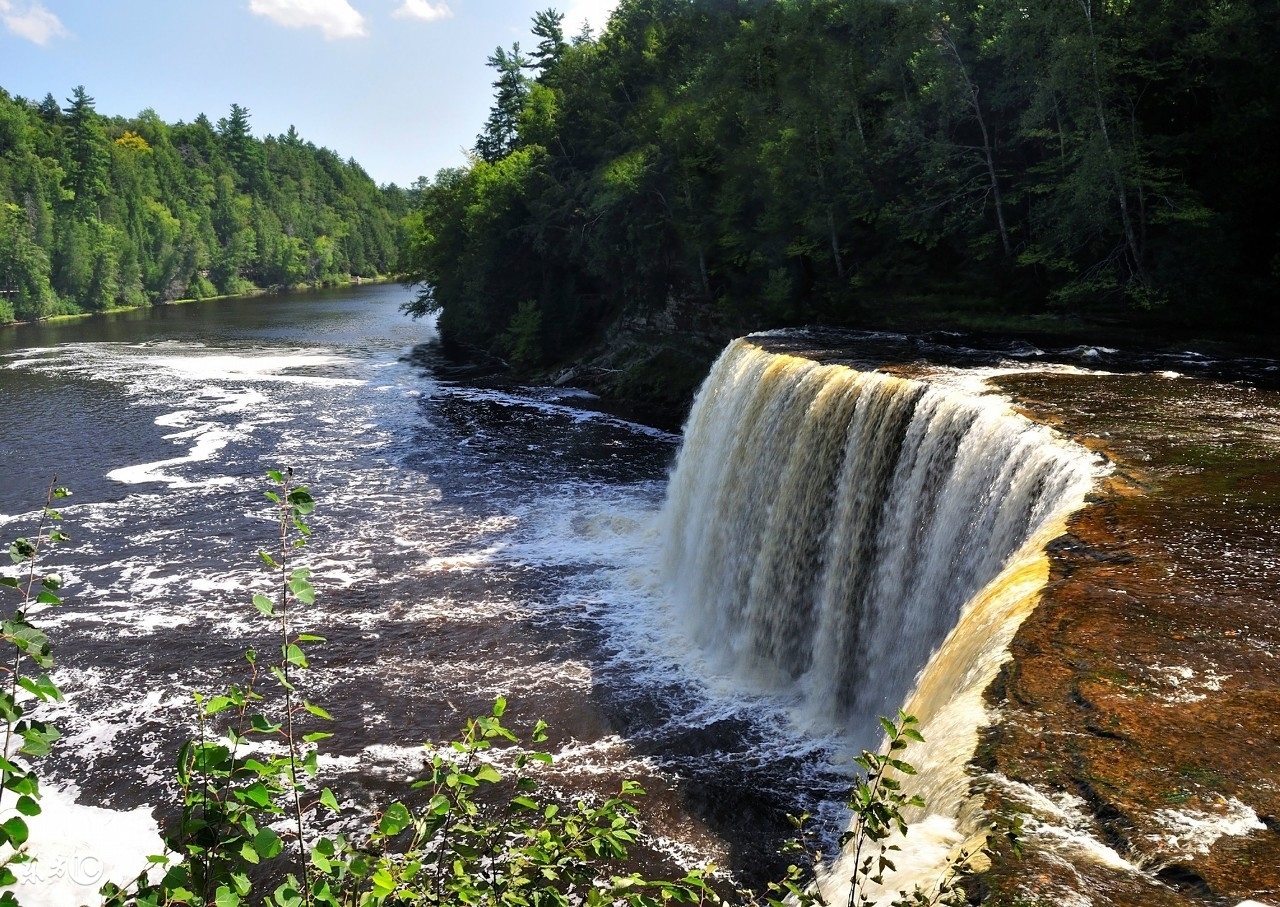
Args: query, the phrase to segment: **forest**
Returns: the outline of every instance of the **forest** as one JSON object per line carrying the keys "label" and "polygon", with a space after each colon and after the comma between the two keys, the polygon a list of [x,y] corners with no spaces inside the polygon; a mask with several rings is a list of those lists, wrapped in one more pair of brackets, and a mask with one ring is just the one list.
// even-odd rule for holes
{"label": "forest", "polygon": [[82,85],[61,106],[51,93],[38,103],[0,91],[0,323],[268,289],[327,285],[394,272],[410,194],[394,185],[379,187],[357,163],[302,139],[292,126],[285,134],[258,139],[251,134],[249,110],[235,103],[215,125],[202,113],[190,123],[166,124],[150,109],[128,119],[101,115]]}
{"label": "forest", "polygon": [[1280,269],[1275,161],[1280,160],[1280,3],[1275,0],[880,0],[622,0],[602,34],[566,36],[562,14],[547,9],[533,20],[536,47],[499,47],[488,61],[494,72],[495,100],[467,165],[437,173],[410,218],[403,268],[420,287],[412,312],[439,312],[443,333],[530,367],[568,359],[620,319],[673,309],[724,332],[803,323],[876,324],[922,300],[958,310],[969,305],[1028,323],[1082,323],[1275,336]]}

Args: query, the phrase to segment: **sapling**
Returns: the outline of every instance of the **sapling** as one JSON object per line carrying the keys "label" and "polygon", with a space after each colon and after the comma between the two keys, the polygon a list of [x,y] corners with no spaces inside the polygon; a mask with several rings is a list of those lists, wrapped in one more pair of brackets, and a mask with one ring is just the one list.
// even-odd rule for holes
{"label": "sapling", "polygon": [[[18,601],[14,612],[0,623],[0,639],[6,647],[12,647],[10,660],[0,666],[8,681],[0,686],[0,714],[5,722],[3,749],[0,753],[0,810],[7,810],[9,793],[15,794],[14,813],[0,824],[0,889],[10,889],[19,880],[11,867],[31,859],[24,849],[30,833],[25,819],[41,813],[39,777],[28,761],[45,756],[60,735],[55,727],[29,715],[32,703],[62,700],[62,694],[49,675],[54,663],[48,636],[31,622],[37,611],[62,604],[58,592],[63,584],[59,574],[41,572],[41,556],[48,548],[70,540],[57,526],[63,515],[53,507],[54,502],[71,494],[52,478],[34,535],[14,539],[8,551],[15,573],[0,575],[0,585],[16,592]],[[11,889],[0,892],[0,907],[9,907],[19,902]],[[28,659],[40,672],[37,677],[24,672]]]}

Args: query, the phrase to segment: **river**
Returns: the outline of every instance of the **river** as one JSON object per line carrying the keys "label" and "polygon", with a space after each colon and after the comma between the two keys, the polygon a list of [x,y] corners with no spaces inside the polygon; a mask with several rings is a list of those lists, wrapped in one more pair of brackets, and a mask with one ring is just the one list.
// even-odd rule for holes
{"label": "river", "polygon": [[324,771],[354,806],[398,796],[418,765],[421,742],[446,738],[503,694],[517,729],[541,717],[551,724],[555,789],[604,791],[629,776],[645,783],[659,852],[770,872],[787,811],[828,810],[847,777],[837,737],[796,737],[784,699],[741,692],[726,678],[700,670],[654,580],[655,522],[678,437],[593,410],[587,395],[571,390],[488,389],[435,379],[428,368],[434,329],[398,313],[407,291],[395,285],[164,307],[71,322],[17,327],[0,332],[1,461],[0,526],[10,538],[30,531],[51,475],[75,493],[62,509],[72,542],[52,557],[66,581],[66,605],[37,617],[54,641],[64,704],[44,710],[64,735],[40,773],[82,804],[172,815],[171,768],[178,745],[194,728],[193,690],[213,691],[244,676],[243,649],[273,645],[249,598],[269,581],[255,556],[273,537],[263,472],[290,465],[318,499],[313,538],[299,560],[313,570],[319,599],[302,623],[326,638],[306,679],[308,695],[334,713],[338,735],[325,744]]}
{"label": "river", "polygon": [[[1099,346],[1046,352],[1027,343],[979,343],[960,337],[789,331],[752,336],[728,346],[698,395],[677,460],[678,436],[606,413],[584,392],[446,380],[432,326],[401,317],[402,288],[374,287],[163,308],[1,331],[0,526],[11,537],[30,530],[52,473],[76,492],[63,509],[73,541],[46,565],[65,575],[68,604],[37,616],[54,640],[66,703],[41,709],[65,735],[42,767],[61,818],[35,830],[66,845],[20,880],[23,903],[68,903],[27,898],[55,881],[88,885],[111,873],[106,844],[173,817],[173,754],[194,728],[193,694],[244,679],[243,650],[275,645],[249,599],[268,582],[255,553],[274,541],[263,473],[291,465],[320,501],[302,563],[313,570],[320,598],[300,622],[325,637],[304,685],[337,718],[320,767],[353,816],[400,795],[420,767],[423,741],[444,739],[502,695],[517,729],[547,719],[558,762],[546,778],[553,794],[606,793],[632,777],[649,789],[647,872],[710,860],[756,882],[777,874],[786,813],[813,812],[829,846],[842,827],[851,756],[901,704],[920,717],[927,741],[909,754],[930,807],[915,814],[898,884],[935,880],[949,848],[999,814],[1024,820],[1021,857],[1001,837],[994,867],[977,883],[994,901],[1130,907],[1273,903],[1280,897],[1279,658],[1280,363],[1183,352],[1125,353]],[[837,861],[821,878],[834,903],[845,899],[853,869]]]}

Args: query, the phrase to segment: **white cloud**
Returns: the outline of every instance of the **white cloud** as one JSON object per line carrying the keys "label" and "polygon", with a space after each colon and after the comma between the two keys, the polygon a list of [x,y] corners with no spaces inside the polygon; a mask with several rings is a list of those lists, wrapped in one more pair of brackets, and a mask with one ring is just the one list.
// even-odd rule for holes
{"label": "white cloud", "polygon": [[48,10],[37,0],[26,4],[14,3],[9,0],[0,0],[0,19],[9,30],[19,36],[40,45],[46,44],[51,38],[68,36],[69,33],[57,16]]}
{"label": "white cloud", "polygon": [[599,36],[608,20],[609,16],[618,4],[618,0],[575,0],[568,4],[563,23],[563,27],[567,38],[571,38],[578,34],[584,20],[588,22],[596,36]]}
{"label": "white cloud", "polygon": [[402,5],[393,12],[393,16],[401,18],[414,18],[429,22],[452,17],[453,13],[448,4],[442,0],[435,2],[431,0],[403,0]]}
{"label": "white cloud", "polygon": [[250,0],[249,8],[252,13],[264,16],[285,27],[296,28],[318,27],[327,40],[366,36],[365,18],[352,7],[347,0]]}

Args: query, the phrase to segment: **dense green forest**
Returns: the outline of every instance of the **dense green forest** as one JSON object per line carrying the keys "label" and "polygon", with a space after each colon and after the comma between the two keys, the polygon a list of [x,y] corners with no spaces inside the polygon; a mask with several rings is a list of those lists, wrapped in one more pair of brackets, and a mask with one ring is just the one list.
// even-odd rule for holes
{"label": "dense green forest", "polygon": [[128,119],[100,115],[82,86],[62,106],[50,95],[38,103],[0,91],[0,322],[245,292],[253,289],[332,284],[357,276],[371,277],[393,271],[409,194],[393,185],[379,188],[357,163],[301,139],[294,130],[260,140],[251,135],[248,110],[236,104],[215,126],[203,113],[190,123],[166,124],[150,109]]}
{"label": "dense green forest", "polygon": [[603,34],[565,37],[560,14],[548,10],[535,18],[536,48],[495,51],[495,103],[467,166],[438,173],[412,216],[406,268],[423,287],[415,312],[441,311],[441,328],[449,334],[530,365],[562,359],[623,315],[675,307],[731,329],[810,322],[867,323],[921,296],[958,306],[971,299],[1011,316],[1273,331],[1280,285],[1280,178],[1280,2],[1273,0],[802,0],[622,0]]}

